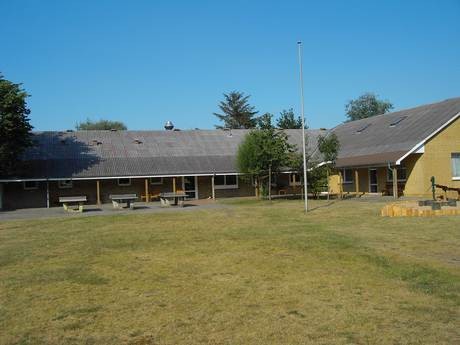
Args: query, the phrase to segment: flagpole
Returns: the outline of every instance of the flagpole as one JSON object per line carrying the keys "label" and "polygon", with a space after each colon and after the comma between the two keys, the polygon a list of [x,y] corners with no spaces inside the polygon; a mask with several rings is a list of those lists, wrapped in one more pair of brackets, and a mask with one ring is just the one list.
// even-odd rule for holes
{"label": "flagpole", "polygon": [[305,131],[304,101],[303,81],[302,58],[302,41],[297,41],[298,49],[299,66],[300,86],[300,96],[302,127],[302,136],[303,158],[303,165],[304,185],[304,189],[305,213],[309,212],[308,211],[308,198],[307,175],[306,154]]}

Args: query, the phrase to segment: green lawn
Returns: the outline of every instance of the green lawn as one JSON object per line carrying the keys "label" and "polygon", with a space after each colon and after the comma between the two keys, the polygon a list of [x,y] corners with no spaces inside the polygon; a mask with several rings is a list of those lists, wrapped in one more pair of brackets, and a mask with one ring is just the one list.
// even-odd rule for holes
{"label": "green lawn", "polygon": [[311,202],[312,212],[306,216],[302,214],[302,201],[277,201],[272,203],[247,200],[228,200],[222,208],[188,212],[63,218],[48,220],[0,222],[0,344],[460,344],[460,217],[418,218],[383,218],[378,215],[382,204],[361,201]]}

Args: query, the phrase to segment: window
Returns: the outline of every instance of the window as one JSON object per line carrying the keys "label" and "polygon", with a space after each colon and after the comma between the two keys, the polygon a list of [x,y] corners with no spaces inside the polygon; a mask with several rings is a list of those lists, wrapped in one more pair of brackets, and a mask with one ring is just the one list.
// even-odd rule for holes
{"label": "window", "polygon": [[398,118],[391,123],[390,122],[390,127],[394,127],[405,119],[407,118],[407,116],[403,116],[403,117]]}
{"label": "window", "polygon": [[236,185],[237,183],[237,176],[235,175],[228,175],[224,178],[226,178],[225,184],[228,185]]}
{"label": "window", "polygon": [[365,124],[365,125],[358,129],[357,132],[358,133],[360,133],[364,131],[372,125],[370,124]]}
{"label": "window", "polygon": [[451,154],[452,168],[452,178],[456,180],[460,180],[460,153],[453,153]]}
{"label": "window", "polygon": [[[407,178],[407,171],[406,167],[397,167],[397,174],[398,182],[405,182]],[[393,180],[393,173],[392,169],[388,169],[387,180],[387,182],[392,182]]]}
{"label": "window", "polygon": [[289,185],[292,186],[300,186],[301,184],[301,178],[300,174],[296,173],[291,173],[289,176]]}
{"label": "window", "polygon": [[151,177],[150,180],[150,184],[153,185],[159,185],[163,184],[163,178],[161,177]]}
{"label": "window", "polygon": [[130,186],[131,184],[131,179],[129,178],[119,178],[118,181],[118,185],[121,186]]}
{"label": "window", "polygon": [[236,175],[216,175],[214,178],[215,189],[229,189],[238,188],[238,179]]}
{"label": "window", "polygon": [[36,181],[25,181],[24,180],[23,185],[24,190],[33,190],[38,189],[38,182]]}
{"label": "window", "polygon": [[348,184],[353,183],[353,170],[351,169],[342,169],[342,174],[343,184]]}
{"label": "window", "polygon": [[71,188],[73,187],[73,183],[72,180],[61,180],[59,181],[58,182],[58,188],[62,189],[66,189]]}

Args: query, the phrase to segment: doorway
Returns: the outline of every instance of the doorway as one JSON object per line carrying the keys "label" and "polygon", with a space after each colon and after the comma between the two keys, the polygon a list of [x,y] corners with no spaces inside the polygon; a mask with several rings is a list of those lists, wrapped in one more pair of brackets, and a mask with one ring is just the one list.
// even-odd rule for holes
{"label": "doorway", "polygon": [[369,192],[372,193],[377,193],[378,191],[378,184],[377,169],[369,169]]}
{"label": "doorway", "polygon": [[187,199],[198,199],[198,189],[197,176],[184,176],[182,182],[184,192],[187,194]]}

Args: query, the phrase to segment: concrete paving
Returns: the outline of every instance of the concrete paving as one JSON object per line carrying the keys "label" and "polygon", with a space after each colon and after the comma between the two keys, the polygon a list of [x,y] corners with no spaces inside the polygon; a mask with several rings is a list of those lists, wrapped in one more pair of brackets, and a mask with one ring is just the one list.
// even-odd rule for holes
{"label": "concrete paving", "polygon": [[191,201],[187,201],[184,207],[173,206],[169,207],[161,207],[159,202],[149,202],[151,203],[139,202],[135,203],[135,207],[133,210],[129,209],[114,209],[112,204],[104,204],[100,206],[96,205],[85,205],[84,211],[83,213],[75,212],[67,212],[62,207],[40,208],[21,209],[8,211],[0,211],[0,221],[36,219],[55,218],[69,218],[95,216],[129,214],[141,214],[167,212],[187,212],[205,209],[213,209],[227,207],[224,205],[216,203],[211,200],[195,200]]}

